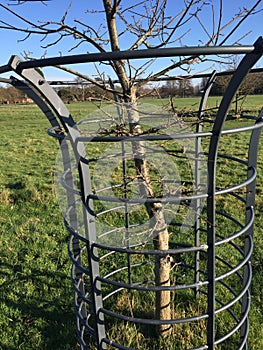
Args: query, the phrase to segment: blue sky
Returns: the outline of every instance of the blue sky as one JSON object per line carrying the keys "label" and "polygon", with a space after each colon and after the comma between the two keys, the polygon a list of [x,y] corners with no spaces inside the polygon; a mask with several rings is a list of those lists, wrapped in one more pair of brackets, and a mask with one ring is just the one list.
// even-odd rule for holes
{"label": "blue sky", "polygon": [[[0,37],[2,48],[0,56],[0,65],[6,64],[9,58],[13,53],[22,56],[23,52],[30,52],[33,57],[40,58],[44,53],[47,57],[54,56],[92,52],[91,47],[85,44],[70,52],[69,50],[74,42],[69,39],[60,41],[56,46],[45,48],[40,46],[47,46],[51,41],[50,39],[39,40],[44,39],[39,36],[31,36],[25,40],[26,35],[15,31],[0,29]],[[7,6],[12,10],[17,12],[23,17],[35,22],[43,23],[47,21],[59,21],[63,16],[71,1],[67,0],[49,0],[46,5],[36,2],[31,2],[19,5],[8,6],[9,1],[0,1],[0,4]],[[86,13],[86,9],[99,9],[103,0],[73,0],[69,10],[66,22],[72,24],[74,19],[78,19],[98,29],[101,23],[105,24],[104,13]],[[251,45],[263,32],[262,19],[263,21],[263,11],[247,19],[227,44],[231,44],[244,35],[249,32],[249,35],[242,39],[242,44]],[[200,26],[197,20],[193,20],[188,24],[186,24],[187,33],[182,42],[183,45],[191,45],[195,46],[200,45],[207,40],[207,36],[204,30]],[[248,0],[244,1],[236,0],[223,0],[224,8],[223,23],[225,23],[235,16],[240,7],[250,7],[256,1]],[[24,24],[1,7],[0,10],[0,20],[17,25],[29,26]],[[52,69],[45,69],[46,77],[50,79],[70,79],[65,73]],[[179,12],[183,7],[183,0],[170,0],[168,3],[169,9],[169,13],[173,14]],[[212,12],[207,8],[202,18],[206,28],[211,31],[212,23]],[[128,49],[131,44],[131,40],[126,36],[121,42],[123,49]],[[123,0],[124,5],[130,5],[138,2],[138,0]],[[84,73],[88,73],[88,68],[83,66],[78,68],[84,69]],[[219,1],[212,1],[217,9]],[[173,46],[179,46],[180,42],[175,42]],[[259,8],[263,8],[263,1]],[[56,40],[55,36],[51,40]],[[94,68],[90,68],[92,72]]]}

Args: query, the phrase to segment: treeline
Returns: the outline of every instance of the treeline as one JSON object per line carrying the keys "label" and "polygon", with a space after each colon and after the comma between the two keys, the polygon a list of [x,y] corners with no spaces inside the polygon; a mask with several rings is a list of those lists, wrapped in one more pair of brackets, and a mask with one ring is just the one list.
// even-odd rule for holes
{"label": "treeline", "polygon": [[[198,85],[193,85],[194,80],[188,79],[181,79],[148,85],[141,88],[138,92],[139,97],[154,96],[165,98],[175,96],[181,98],[200,95],[204,89],[208,78],[203,78]],[[112,93],[106,91],[94,85],[85,83],[86,82],[78,80],[74,81],[75,85],[68,85],[64,87],[55,87],[60,97],[66,102],[83,101],[95,99],[104,100],[106,99],[111,100],[113,99]],[[258,94],[263,94],[263,73],[254,73],[247,76],[244,82],[238,92],[239,95]],[[18,102],[25,98],[25,94],[8,84],[6,87],[0,86],[0,103],[6,103],[7,101]],[[222,96],[232,76],[218,76],[211,90],[210,96]],[[119,87],[116,83],[116,91]]]}
{"label": "treeline", "polygon": [[[191,80],[185,80],[168,81],[164,83],[156,84],[149,84],[140,88],[137,93],[138,97],[157,96],[163,98],[171,96],[186,97],[193,96],[199,93],[193,85]],[[111,92],[106,91],[96,86],[91,84],[87,84],[83,83],[82,85],[80,84],[73,86],[61,87],[57,89],[59,95],[63,100],[68,102],[75,101],[82,101],[96,99],[103,99],[112,100],[113,96]],[[118,91],[119,87],[117,83],[114,90]]]}
{"label": "treeline", "polygon": [[0,86],[0,103],[5,103],[9,101],[11,101],[14,103],[19,101],[25,98],[25,94],[23,93],[19,90],[12,86],[9,85],[5,87],[1,86],[3,87]]}
{"label": "treeline", "polygon": [[[208,78],[203,78],[197,86],[193,84],[194,79],[186,79],[170,80],[165,82],[147,85],[138,90],[138,94],[140,97],[153,96],[164,98],[175,96],[181,98],[200,95],[204,89]],[[58,93],[64,101],[81,101],[95,99],[106,99],[111,100],[113,97],[111,93],[103,90],[96,86],[89,84],[81,83],[74,86],[69,86],[58,89]],[[249,75],[248,75],[238,92],[239,95],[258,94],[263,94],[263,73],[254,73]],[[229,76],[218,76],[211,90],[210,96],[222,96],[231,78],[230,74]],[[118,85],[115,86],[116,90],[118,90]]]}
{"label": "treeline", "polygon": [[[245,79],[238,92],[239,95],[248,95],[263,94],[263,73],[253,73],[248,75]],[[225,90],[228,85],[231,78],[230,74],[229,76],[218,76],[215,81],[213,85],[211,90],[210,95],[217,96],[221,96],[223,95]],[[202,83],[200,85],[200,91],[205,87],[207,79],[202,79]]]}

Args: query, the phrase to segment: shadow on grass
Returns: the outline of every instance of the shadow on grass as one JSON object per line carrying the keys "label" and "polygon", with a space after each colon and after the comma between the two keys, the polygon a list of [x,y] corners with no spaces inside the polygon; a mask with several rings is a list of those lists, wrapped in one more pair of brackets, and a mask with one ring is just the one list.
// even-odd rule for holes
{"label": "shadow on grass", "polygon": [[75,333],[75,317],[73,309],[73,290],[70,285],[69,278],[65,273],[58,271],[54,272],[42,272],[32,267],[30,273],[26,274],[22,272],[21,266],[14,266],[10,264],[3,264],[0,270],[0,281],[6,280],[1,284],[0,295],[0,301],[1,309],[0,322],[1,326],[0,345],[0,350],[35,349],[53,349],[51,350],[78,349]]}

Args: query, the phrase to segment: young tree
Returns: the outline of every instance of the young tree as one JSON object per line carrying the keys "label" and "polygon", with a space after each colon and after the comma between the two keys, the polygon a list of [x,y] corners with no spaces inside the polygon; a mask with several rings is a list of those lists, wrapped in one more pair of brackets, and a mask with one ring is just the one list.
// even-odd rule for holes
{"label": "young tree", "polygon": [[[59,21],[40,22],[41,18],[36,21],[26,18],[16,10],[2,4],[0,6],[17,20],[22,21],[20,26],[13,23],[0,22],[0,28],[25,33],[25,39],[29,38],[34,35],[40,35],[45,40],[51,40],[42,46],[46,51],[52,46],[59,46],[62,41],[69,43],[68,50],[73,50],[82,47],[84,51],[99,52],[130,50],[135,50],[139,48],[156,49],[172,46],[187,45],[193,26],[199,33],[199,42],[204,46],[223,45],[229,43],[233,44],[238,42],[232,38],[239,34],[242,40],[247,33],[242,32],[242,24],[249,16],[257,14],[261,0],[239,4],[227,20],[224,11],[227,0],[210,1],[204,0],[187,0],[183,1],[163,0],[126,1],[122,0],[102,0],[94,3],[94,9],[87,1],[87,10],[82,19],[76,19],[72,22],[68,21],[71,5],[67,9]],[[125,104],[128,118],[129,130],[130,135],[142,135],[142,128],[140,124],[140,118],[137,108],[138,90],[152,80],[172,74],[178,67],[189,73],[194,64],[209,59],[196,55],[192,55],[175,60],[171,60],[162,68],[157,67],[154,72],[150,72],[154,64],[153,60],[145,61],[140,65],[128,60],[109,61],[106,68],[111,68],[121,87],[117,92],[111,87],[104,78],[104,66],[96,67],[99,80],[64,66],[59,68],[91,83],[109,92],[117,94]],[[169,250],[169,234],[168,227],[165,221],[163,208],[161,203],[152,203],[146,202],[146,208],[149,218],[153,219],[152,235],[155,249],[160,250]],[[155,197],[154,187],[151,180],[143,141],[132,142],[132,148],[137,176],[140,181],[140,194],[144,197]],[[170,278],[171,260],[168,254],[156,256],[155,267],[155,281],[157,286],[170,286]],[[170,299],[170,292],[166,290],[156,292],[156,318],[166,320],[171,318]],[[170,328],[163,324],[157,331],[164,336],[170,333]],[[96,25],[89,21],[90,16],[96,16]],[[46,5],[53,4],[47,1]]]}

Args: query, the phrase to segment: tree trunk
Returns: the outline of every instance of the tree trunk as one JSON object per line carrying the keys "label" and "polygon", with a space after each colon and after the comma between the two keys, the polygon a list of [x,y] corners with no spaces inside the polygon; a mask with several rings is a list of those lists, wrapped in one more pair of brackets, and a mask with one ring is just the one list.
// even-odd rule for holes
{"label": "tree trunk", "polygon": [[[140,135],[142,132],[137,108],[136,88],[129,79],[125,68],[128,62],[121,60],[112,61],[112,66],[116,73],[123,90],[123,95],[124,101],[127,105],[128,120],[131,135]],[[132,144],[133,156],[137,175],[140,182],[140,195],[145,198],[155,197],[149,174],[149,167],[146,160],[145,145],[144,141],[134,141]],[[159,203],[145,203],[147,212],[153,223],[152,232],[154,246],[156,250],[167,250],[169,247],[169,235],[165,221],[163,210],[163,206]],[[112,51],[116,51],[120,50],[118,34],[116,23],[116,15],[118,3],[111,0],[103,0]],[[166,286],[170,286],[170,258],[168,254],[157,254],[155,257],[155,281],[156,285],[161,287]],[[171,318],[170,301],[170,290],[164,291],[161,290],[156,292],[156,300],[155,307],[156,319],[161,320],[168,320]],[[171,330],[171,326],[163,324],[156,328],[159,335],[165,336],[169,334]]]}
{"label": "tree trunk", "polygon": [[[155,249],[161,251],[169,250],[169,234],[165,220],[162,203],[146,203],[145,205],[150,219],[152,219],[152,227],[151,227],[154,246]],[[155,197],[154,191],[151,182],[149,171],[149,165],[146,158],[145,145],[145,141],[134,141],[132,144],[133,155],[138,179],[140,183],[140,195],[145,198],[151,198]],[[161,287],[170,286],[170,271],[171,267],[169,254],[162,254],[155,254],[155,285]],[[161,290],[156,292],[155,309],[155,318],[162,321],[171,319],[170,296],[170,290]],[[136,108],[136,93],[132,89],[131,94],[131,103],[127,106],[128,112],[130,131],[131,135],[140,135],[142,132],[139,120],[139,116]],[[156,330],[158,334],[164,337],[171,333],[171,325],[164,324],[159,326],[158,326]]]}

